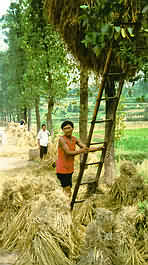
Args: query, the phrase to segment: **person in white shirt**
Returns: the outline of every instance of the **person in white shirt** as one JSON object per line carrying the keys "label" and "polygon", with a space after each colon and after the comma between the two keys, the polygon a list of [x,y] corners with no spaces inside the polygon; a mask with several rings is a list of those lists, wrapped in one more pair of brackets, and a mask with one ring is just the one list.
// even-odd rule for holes
{"label": "person in white shirt", "polygon": [[48,130],[46,130],[46,125],[44,124],[42,124],[42,128],[38,134],[37,138],[38,140],[38,144],[40,151],[40,158],[41,160],[46,157],[48,149],[48,138],[50,134]]}

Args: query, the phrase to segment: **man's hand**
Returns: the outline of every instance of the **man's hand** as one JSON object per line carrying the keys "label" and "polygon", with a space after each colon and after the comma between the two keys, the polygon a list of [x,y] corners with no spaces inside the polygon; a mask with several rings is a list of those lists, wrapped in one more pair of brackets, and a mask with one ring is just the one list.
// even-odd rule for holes
{"label": "man's hand", "polygon": [[85,147],[80,149],[80,153],[88,153],[89,152],[89,148],[85,146]]}
{"label": "man's hand", "polygon": [[88,152],[93,152],[102,150],[106,147],[102,146],[100,147],[94,147],[88,148]]}

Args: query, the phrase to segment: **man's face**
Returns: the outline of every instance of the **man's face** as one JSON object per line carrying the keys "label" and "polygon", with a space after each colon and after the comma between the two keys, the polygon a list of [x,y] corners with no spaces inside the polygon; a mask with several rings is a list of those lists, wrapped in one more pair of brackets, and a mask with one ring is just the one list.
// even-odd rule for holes
{"label": "man's face", "polygon": [[73,129],[71,125],[69,124],[67,124],[63,129],[64,135],[67,136],[71,136],[73,131]]}
{"label": "man's face", "polygon": [[46,126],[44,126],[42,128],[44,132],[46,130]]}

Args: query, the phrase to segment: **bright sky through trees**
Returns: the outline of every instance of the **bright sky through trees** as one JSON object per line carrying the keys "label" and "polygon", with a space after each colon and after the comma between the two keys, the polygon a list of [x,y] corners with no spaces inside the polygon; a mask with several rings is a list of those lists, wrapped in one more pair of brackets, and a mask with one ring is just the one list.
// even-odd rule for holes
{"label": "bright sky through trees", "polygon": [[[0,18],[5,14],[10,4],[11,0],[1,0],[0,3]],[[7,45],[4,43],[3,38],[1,26],[0,27],[0,50],[3,50],[7,48]]]}

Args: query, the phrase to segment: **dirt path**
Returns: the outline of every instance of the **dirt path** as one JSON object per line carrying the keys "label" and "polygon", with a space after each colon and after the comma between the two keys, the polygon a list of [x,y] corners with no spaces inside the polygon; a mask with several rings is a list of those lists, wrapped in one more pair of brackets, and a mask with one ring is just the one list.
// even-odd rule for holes
{"label": "dirt path", "polygon": [[16,146],[16,139],[12,137],[11,138],[9,137],[8,136],[3,128],[0,127],[0,133],[3,129],[3,133],[5,136],[6,141],[3,145],[1,141],[0,144],[0,172],[2,171],[16,169],[31,166],[35,162],[29,161],[28,160],[28,150],[24,149],[21,148]]}
{"label": "dirt path", "polygon": [[[7,138],[6,142],[2,144],[1,138],[0,141],[0,190],[2,190],[2,188],[3,184],[8,176],[12,176],[12,177],[20,170],[25,170],[29,167],[33,166],[36,163],[32,161],[28,161],[28,154],[27,150],[25,150],[21,149],[16,146],[15,139],[11,138]],[[0,249],[0,265],[14,265],[16,261],[17,257],[17,253],[11,253],[6,250],[4,250]],[[0,128],[1,135],[3,130],[4,134],[5,132],[5,136],[7,136],[5,130],[2,128]]]}

